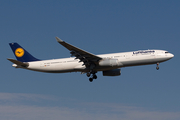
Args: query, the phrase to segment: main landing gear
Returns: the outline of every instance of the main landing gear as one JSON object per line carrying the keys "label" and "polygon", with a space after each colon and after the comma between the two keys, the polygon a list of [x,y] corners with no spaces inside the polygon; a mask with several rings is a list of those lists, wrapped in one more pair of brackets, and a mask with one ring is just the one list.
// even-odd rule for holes
{"label": "main landing gear", "polygon": [[[97,75],[96,74],[97,72],[89,72],[87,73],[87,77],[90,77],[89,80],[91,82],[93,81],[93,79],[97,79]],[[91,76],[91,77],[90,77]]]}
{"label": "main landing gear", "polygon": [[157,63],[157,65],[156,69],[159,70],[159,63]]}

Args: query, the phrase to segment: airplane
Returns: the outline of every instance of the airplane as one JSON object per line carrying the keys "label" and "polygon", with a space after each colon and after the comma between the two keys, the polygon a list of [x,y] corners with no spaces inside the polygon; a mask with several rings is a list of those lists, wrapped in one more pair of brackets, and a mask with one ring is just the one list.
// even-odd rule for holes
{"label": "airplane", "polygon": [[89,81],[92,83],[93,79],[97,79],[97,77],[96,73],[102,70],[103,76],[117,76],[121,75],[121,68],[125,67],[143,65],[157,64],[156,69],[159,70],[159,63],[164,62],[174,57],[174,55],[164,50],[141,50],[129,52],[125,52],[108,54],[95,55],[91,53],[74,46],[64,41],[57,37],[56,38],[57,42],[59,43],[70,51],[71,57],[69,58],[56,59],[46,60],[42,60],[38,59],[33,56],[17,43],[9,43],[10,46],[17,60],[9,58],[7,59],[13,63],[15,64],[11,65],[16,68],[21,68],[35,71],[51,73],[60,73],[75,72],[79,72],[84,73],[89,77]]}

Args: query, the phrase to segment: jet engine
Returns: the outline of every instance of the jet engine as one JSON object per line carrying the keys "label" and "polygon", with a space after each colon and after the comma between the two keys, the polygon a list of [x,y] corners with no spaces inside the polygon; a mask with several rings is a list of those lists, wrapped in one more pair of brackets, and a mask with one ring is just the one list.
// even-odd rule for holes
{"label": "jet engine", "polygon": [[111,70],[103,71],[103,76],[117,76],[121,75],[121,69],[115,69]]}

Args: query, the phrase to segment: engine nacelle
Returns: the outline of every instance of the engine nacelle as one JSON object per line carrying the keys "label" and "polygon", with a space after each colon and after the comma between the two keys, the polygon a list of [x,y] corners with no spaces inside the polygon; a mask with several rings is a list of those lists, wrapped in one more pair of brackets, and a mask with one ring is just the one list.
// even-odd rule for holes
{"label": "engine nacelle", "polygon": [[103,76],[117,76],[121,75],[121,69],[115,69],[111,70],[103,71]]}
{"label": "engine nacelle", "polygon": [[99,66],[118,66],[118,60],[116,59],[104,59],[99,62]]}

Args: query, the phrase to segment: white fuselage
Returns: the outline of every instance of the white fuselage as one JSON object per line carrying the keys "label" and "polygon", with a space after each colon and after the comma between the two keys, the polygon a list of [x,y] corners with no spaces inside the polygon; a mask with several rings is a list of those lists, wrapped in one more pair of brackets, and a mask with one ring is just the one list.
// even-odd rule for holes
{"label": "white fuselage", "polygon": [[[98,71],[102,71],[114,69],[124,67],[132,66],[143,65],[154,64],[166,61],[174,57],[174,55],[163,50],[144,50],[140,51],[126,52],[109,54],[96,55],[104,59],[115,59],[117,60],[117,64],[115,65],[107,66],[103,66],[97,65],[94,70]],[[56,73],[75,72],[87,72],[89,71],[83,63],[84,62],[80,62],[79,59],[75,59],[74,57],[70,58],[56,59],[49,60],[45,60],[32,62],[28,62],[29,64],[29,65],[26,69],[43,72]],[[19,67],[14,64],[13,66],[15,67]]]}

